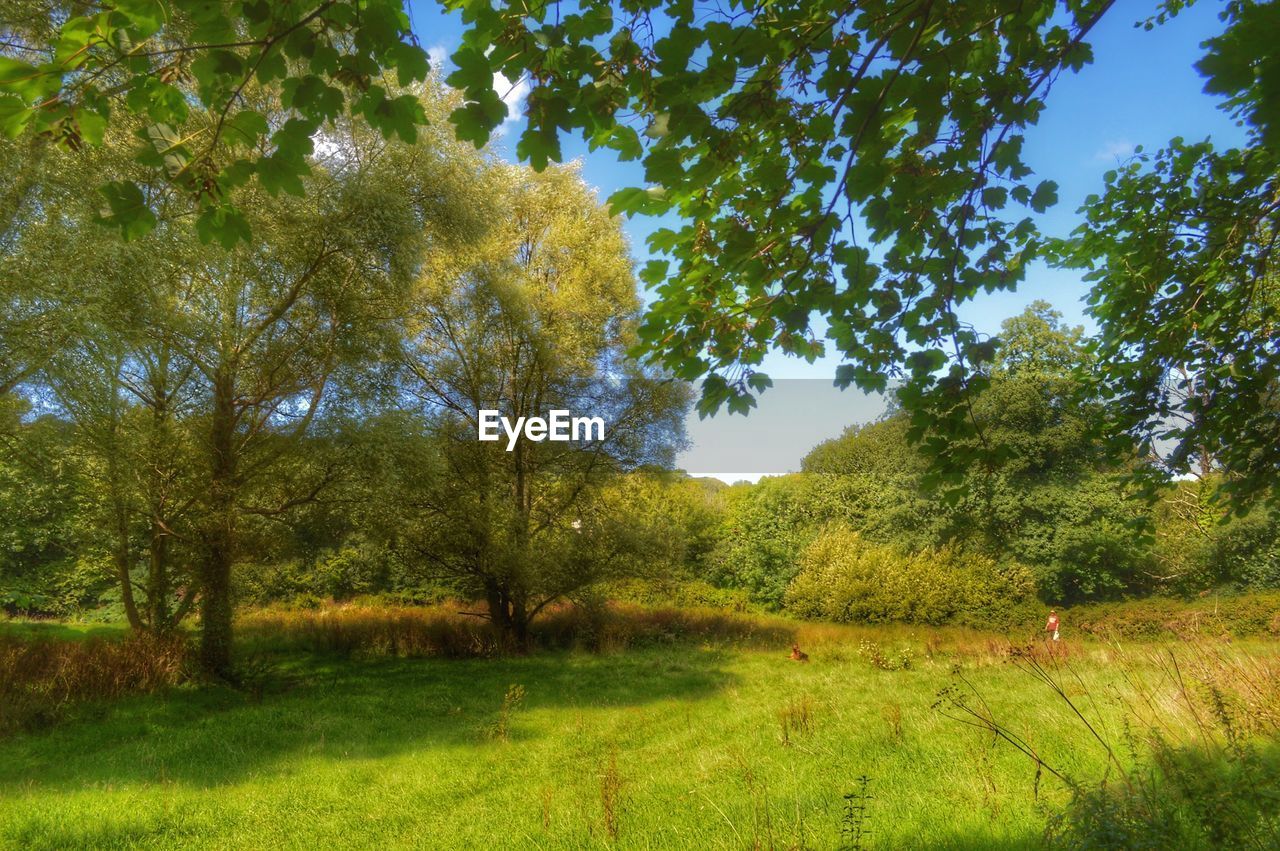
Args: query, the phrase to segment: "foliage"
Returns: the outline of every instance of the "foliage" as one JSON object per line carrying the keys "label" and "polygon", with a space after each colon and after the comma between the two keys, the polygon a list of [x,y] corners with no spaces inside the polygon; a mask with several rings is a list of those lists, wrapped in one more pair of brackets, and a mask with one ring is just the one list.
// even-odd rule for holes
{"label": "foliage", "polygon": [[[1046,253],[1033,222],[1018,207],[1040,212],[1057,200],[1053,181],[1035,181],[1022,158],[1022,131],[1037,121],[1056,76],[1090,62],[1089,31],[1113,8],[1111,2],[948,4],[895,0],[854,6],[832,3],[746,4],[742,9],[658,0],[627,4],[593,0],[562,19],[552,3],[510,7],[487,0],[454,0],[469,25],[451,80],[479,105],[492,96],[493,73],[534,81],[518,152],[539,167],[558,156],[565,131],[644,163],[647,186],[623,189],[610,199],[615,210],[632,214],[679,214],[680,224],[655,230],[643,278],[657,293],[641,332],[642,352],[683,378],[707,377],[700,409],[746,410],[770,382],[758,369],[767,351],[778,350],[812,360],[832,347],[845,358],[837,382],[882,391],[891,378],[906,378],[898,398],[912,417],[909,433],[936,466],[938,481],[964,490],[964,471],[1004,448],[998,440],[976,440],[971,399],[988,385],[987,370],[998,345],[957,320],[956,307],[980,292],[1016,286],[1029,263]],[[1109,435],[1118,456],[1149,455],[1163,440],[1176,442],[1165,469],[1137,464],[1125,472],[1150,486],[1197,463],[1219,465],[1233,474],[1222,493],[1239,503],[1274,497],[1277,433],[1274,271],[1269,267],[1277,226],[1275,145],[1280,57],[1271,38],[1278,16],[1274,3],[1233,0],[1222,7],[1223,33],[1208,40],[1198,70],[1250,134],[1247,148],[1222,152],[1178,139],[1153,159],[1145,154],[1108,175],[1103,193],[1086,199],[1086,225],[1047,255],[1090,271],[1092,312],[1100,327],[1095,363],[1100,395],[1120,403]],[[502,118],[474,107],[454,113],[461,136],[483,141]],[[1167,2],[1147,22],[1148,29],[1176,14],[1184,3]],[[646,122],[642,134],[625,120],[633,114]]]}
{"label": "foliage", "polygon": [[1079,849],[1110,848],[1272,848],[1280,838],[1280,821],[1275,806],[1275,788],[1280,776],[1277,736],[1280,732],[1280,669],[1274,658],[1251,657],[1202,639],[1135,655],[1118,653],[1114,660],[1127,687],[1105,695],[1122,713],[1122,725],[1107,725],[1098,708],[1103,692],[1084,683],[1077,665],[1029,649],[1012,656],[1013,667],[1046,688],[1077,733],[1079,751],[1092,749],[1105,757],[1108,769],[1100,776],[1080,775],[1078,766],[1042,753],[1035,737],[1025,736],[995,713],[980,690],[960,673],[957,684],[944,689],[935,705],[945,717],[972,727],[1021,752],[1035,765],[1038,792],[1042,776],[1050,775],[1070,790],[1071,798],[1063,809],[1051,813],[1046,836],[1049,846]]}
{"label": "foliage", "polygon": [[1270,592],[1236,595],[1206,595],[1189,600],[1155,596],[1122,602],[1090,604],[1071,608],[1062,614],[1062,622],[1068,635],[1077,632],[1102,638],[1151,639],[1203,636],[1216,637],[1280,636],[1280,593]]}
{"label": "foliage", "polygon": [[832,477],[793,475],[765,478],[755,485],[736,485],[725,492],[726,507],[717,545],[711,556],[707,578],[721,586],[746,589],[752,601],[774,609],[781,607],[788,584],[799,569],[798,556],[823,524],[839,517],[850,508],[852,501],[843,499],[840,487],[842,482]]}
{"label": "foliage", "polygon": [[55,417],[44,416],[15,428],[0,440],[0,517],[5,518],[0,528],[0,609],[13,613],[67,615],[85,606],[92,606],[112,581],[104,551],[97,545],[86,507],[91,488],[77,454],[73,429]]}
{"label": "foliage", "polygon": [[[448,580],[462,597],[482,600],[498,630],[523,642],[531,622],[543,608],[602,579],[633,574],[664,562],[661,520],[632,502],[635,481],[616,482],[617,474],[650,465],[667,466],[683,435],[684,388],[626,359],[638,304],[631,264],[620,229],[572,169],[551,169],[539,175],[516,167],[495,166],[479,177],[493,187],[492,226],[481,240],[454,250],[436,250],[425,259],[409,311],[402,360],[405,394],[417,402],[437,452],[405,482],[408,491],[394,500],[405,510],[397,535],[408,552],[424,564],[424,575]],[[477,440],[480,410],[496,410],[511,423],[560,410],[602,418],[604,431],[578,443],[523,439],[514,442]]]}
{"label": "foliage", "polygon": [[[237,0],[226,4],[194,0],[131,0],[100,6],[51,1],[3,7],[7,40],[0,54],[0,128],[11,138],[27,133],[74,149],[102,143],[119,124],[138,125],[135,157],[149,179],[119,178],[102,185],[102,218],[128,238],[141,237],[157,224],[153,180],[165,180],[196,208],[200,241],[231,245],[251,241],[253,201],[241,192],[256,175],[258,187],[269,193],[305,194],[314,137],[323,129],[357,116],[387,139],[397,136],[410,144],[427,118],[416,95],[398,90],[384,75],[394,69],[399,87],[427,79],[427,57],[410,32],[410,19],[399,0]],[[272,116],[246,94],[263,85],[282,90],[286,112]]]}
{"label": "foliage", "polygon": [[[88,460],[124,603],[132,621],[160,630],[172,628],[200,595],[203,654],[211,671],[229,671],[232,569],[249,535],[319,497],[343,472],[344,457],[336,448],[309,456],[294,454],[305,434],[323,430],[340,447],[341,409],[376,395],[363,387],[368,370],[394,352],[405,298],[427,245],[455,245],[482,229],[481,212],[464,203],[481,159],[440,132],[428,132],[414,144],[387,140],[357,119],[329,127],[305,183],[312,192],[301,198],[247,186],[240,193],[259,239],[231,247],[201,245],[199,220],[184,214],[180,197],[163,186],[154,187],[157,203],[168,203],[152,230],[127,245],[93,225],[93,204],[56,182],[26,195],[14,216],[12,266],[42,262],[54,282],[92,257],[81,283],[92,297],[55,355],[41,365],[38,385],[77,426]],[[136,167],[122,156],[124,127],[117,126],[65,182],[95,166],[107,176],[132,174]],[[255,86],[240,95],[262,113],[284,123],[289,110],[279,89]],[[134,615],[133,578],[143,572],[146,616]],[[415,101],[424,112],[447,112],[449,100],[444,94]]]}
{"label": "foliage", "polygon": [[803,617],[816,617],[841,622],[870,623],[899,622],[934,625],[949,623],[997,628],[1032,621],[1040,611],[1031,574],[1023,567],[999,563],[989,558],[948,549],[910,553],[866,541],[854,531],[832,526],[816,537],[801,553],[800,569],[786,591],[786,610]]}
{"label": "foliage", "polygon": [[577,648],[592,651],[621,651],[632,648],[709,640],[726,646],[777,647],[793,639],[795,625],[782,620],[768,620],[709,607],[643,606],[625,603],[596,606],[557,604],[549,607],[543,617],[531,623],[527,643],[522,647],[490,623],[458,611],[456,602],[446,602],[435,606],[329,605],[310,610],[261,609],[249,613],[239,622],[244,640],[261,649],[319,652],[366,658],[491,657],[518,651]]}
{"label": "foliage", "polygon": [[[563,19],[543,4],[517,8],[473,0],[457,3],[469,25],[450,81],[478,103],[491,96],[493,72],[535,79],[518,151],[537,167],[560,156],[560,132],[579,132],[594,147],[609,147],[625,158],[642,158],[651,188],[625,188],[610,199],[615,210],[630,213],[679,213],[685,224],[657,230],[649,241],[656,255],[642,276],[659,293],[641,332],[647,351],[680,378],[711,377],[704,385],[704,407],[748,408],[746,393],[766,388],[769,379],[753,372],[770,347],[812,359],[825,350],[810,321],[814,312],[827,318],[828,337],[851,363],[840,368],[839,381],[882,391],[888,378],[904,368],[913,380],[905,399],[931,392],[953,395],[970,383],[961,364],[990,360],[990,346],[957,322],[954,307],[980,291],[1011,287],[1036,252],[1035,229],[1017,208],[1043,210],[1057,199],[1053,182],[1032,180],[1021,156],[1022,130],[1037,120],[1047,87],[1063,69],[1079,69],[1092,57],[1084,38],[1111,4],[1039,2],[984,6],[896,1],[853,7],[839,3],[791,3],[730,10],[711,4],[593,0]],[[482,141],[499,121],[477,109],[455,113],[460,134]],[[632,112],[646,121],[644,139],[622,119]],[[948,374],[937,375],[954,346],[961,359]]]}
{"label": "foliage", "polygon": [[[1125,487],[1124,468],[1105,452],[1095,433],[1103,405],[1076,380],[1077,372],[1091,368],[1081,329],[1063,326],[1060,314],[1043,302],[1035,302],[1022,313],[1003,322],[999,352],[988,371],[988,386],[970,400],[971,415],[978,431],[969,448],[986,443],[983,463],[957,467],[962,489],[936,489],[938,463],[909,440],[911,414],[897,410],[881,422],[847,430],[842,436],[815,447],[803,462],[806,472],[839,479],[848,508],[839,516],[869,540],[915,550],[948,546],[1031,567],[1044,598],[1060,602],[1077,602],[1140,592],[1156,584],[1151,578],[1150,509]],[[956,458],[968,458],[962,445]]]}
{"label": "foliage", "polygon": [[1280,25],[1280,10],[1272,3],[1233,0],[1223,6],[1224,33],[1206,42],[1208,53],[1197,67],[1207,77],[1206,90],[1227,96],[1223,107],[1246,126],[1246,146],[1219,151],[1209,140],[1189,143],[1178,137],[1154,154],[1138,150],[1130,161],[1106,175],[1102,193],[1089,196],[1080,211],[1086,219],[1057,249],[1066,265],[1088,270],[1090,311],[1099,326],[1096,353],[1104,368],[1096,377],[1100,392],[1110,400],[1106,430],[1116,441],[1131,441],[1161,463],[1136,470],[1150,487],[1172,476],[1223,470],[1221,494],[1239,510],[1256,501],[1276,501],[1275,472],[1280,464],[1280,349],[1275,344],[1280,305],[1280,280],[1273,262],[1280,212],[1275,200],[1280,187],[1279,122],[1275,106],[1280,78],[1280,57],[1267,33]]}

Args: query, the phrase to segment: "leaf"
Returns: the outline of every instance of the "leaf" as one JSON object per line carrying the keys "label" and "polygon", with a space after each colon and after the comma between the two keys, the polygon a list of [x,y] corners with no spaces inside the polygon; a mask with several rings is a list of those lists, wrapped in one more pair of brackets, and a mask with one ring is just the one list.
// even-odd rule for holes
{"label": "leaf", "polygon": [[102,144],[103,139],[108,120],[107,115],[82,107],[75,111],[75,119],[81,138],[89,144],[96,146]]}
{"label": "leaf", "polygon": [[229,145],[250,148],[256,145],[260,137],[266,135],[270,130],[266,119],[261,113],[251,110],[241,110],[229,118],[224,124],[223,137]]}
{"label": "leaf", "polygon": [[1043,213],[1051,206],[1057,203],[1057,184],[1053,181],[1047,180],[1041,182],[1036,188],[1030,199],[1030,204],[1033,210],[1038,213]]}
{"label": "leaf", "polygon": [[39,68],[28,63],[0,55],[0,93],[8,93],[16,95],[29,103],[44,98],[61,87],[62,76],[55,67],[48,66]]}
{"label": "leaf", "polygon": [[140,188],[131,181],[116,181],[107,184],[99,189],[105,200],[105,204],[99,211],[97,219],[100,223],[117,227],[126,241],[142,237],[151,231],[156,223],[155,215],[150,209]]}
{"label": "leaf", "polygon": [[258,179],[264,190],[274,197],[282,191],[300,197],[305,195],[305,187],[301,180],[302,175],[310,173],[305,161],[301,161],[279,155],[259,159],[257,166]]}
{"label": "leaf", "polygon": [[226,204],[206,208],[196,220],[196,229],[201,242],[206,244],[216,241],[226,249],[231,249],[239,242],[249,242],[252,235],[247,220],[235,207]]}
{"label": "leaf", "polygon": [[166,16],[166,11],[160,0],[113,0],[114,10],[128,17],[131,26],[139,37],[149,36],[158,31],[165,22]]}
{"label": "leaf", "polygon": [[390,51],[389,65],[397,69],[397,80],[402,87],[406,87],[412,82],[426,80],[430,70],[430,64],[426,52],[419,46],[402,42],[398,42]]}
{"label": "leaf", "polygon": [[11,139],[15,138],[20,135],[34,115],[34,110],[26,105],[21,99],[11,96],[0,96],[0,132]]}

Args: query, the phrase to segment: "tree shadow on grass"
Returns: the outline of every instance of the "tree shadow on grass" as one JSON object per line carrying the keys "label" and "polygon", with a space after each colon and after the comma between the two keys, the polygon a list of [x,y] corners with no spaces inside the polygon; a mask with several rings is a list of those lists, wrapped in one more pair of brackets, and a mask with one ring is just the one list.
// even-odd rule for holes
{"label": "tree shadow on grass", "polygon": [[[734,677],[723,669],[723,652],[691,649],[598,656],[576,653],[548,653],[500,659],[351,661],[334,658],[295,659],[280,669],[260,699],[223,687],[191,687],[77,708],[69,721],[47,731],[0,741],[0,796],[16,790],[60,792],[118,783],[179,783],[200,788],[235,783],[296,757],[365,760],[436,747],[465,747],[483,744],[498,720],[505,696],[512,685],[523,686],[520,709],[637,706],[664,700],[698,701],[732,685]],[[505,733],[510,741],[535,736],[518,723]]]}

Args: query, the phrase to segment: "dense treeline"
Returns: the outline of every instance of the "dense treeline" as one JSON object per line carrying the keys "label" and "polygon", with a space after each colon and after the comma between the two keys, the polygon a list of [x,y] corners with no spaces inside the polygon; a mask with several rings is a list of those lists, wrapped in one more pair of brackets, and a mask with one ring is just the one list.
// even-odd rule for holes
{"label": "dense treeline", "polygon": [[[100,146],[71,151],[37,135],[0,145],[7,181],[0,202],[0,271],[5,285],[0,334],[0,607],[11,613],[62,615],[93,608],[160,635],[198,615],[204,668],[229,675],[236,605],[391,595],[406,602],[465,598],[510,641],[525,642],[532,620],[550,604],[611,594],[780,609],[837,620],[996,623],[1022,618],[1032,605],[1280,587],[1280,524],[1265,503],[1229,514],[1218,494],[1229,482],[1211,446],[1132,441],[1116,451],[1114,395],[1093,379],[1097,346],[1042,302],[1006,322],[964,404],[972,430],[945,438],[895,398],[884,418],[812,449],[800,473],[729,488],[672,471],[690,392],[633,359],[641,313],[632,261],[619,225],[570,167],[533,172],[456,141],[446,121],[458,96],[432,82],[406,90],[430,122],[414,134],[384,134],[357,116],[332,120],[292,154],[309,160],[297,177],[250,181],[238,191],[254,240],[224,239],[134,157],[134,137],[156,130],[126,117],[111,124]],[[608,439],[585,444],[476,442],[477,411],[488,406],[513,419],[561,408],[606,416]],[[100,226],[101,212],[83,187],[98,180],[152,175],[143,197],[155,223],[131,237]],[[295,120],[285,92],[270,83],[247,86],[240,95],[278,133]],[[1141,470],[1185,470],[1193,457],[1195,474],[1150,493]],[[223,137],[214,153],[232,162],[261,135]]]}
{"label": "dense treeline", "polygon": [[[928,485],[929,461],[907,438],[908,415],[892,409],[881,419],[813,448],[800,473],[731,486],[641,464],[669,459],[617,452],[611,474],[594,479],[588,494],[544,526],[515,510],[490,519],[488,551],[523,543],[498,531],[541,526],[506,563],[478,564],[475,513],[490,494],[473,483],[501,480],[508,453],[490,453],[414,405],[321,412],[304,435],[293,437],[270,482],[254,486],[256,503],[297,501],[286,511],[245,513],[233,581],[237,602],[308,605],[375,594],[409,604],[460,596],[484,601],[493,588],[508,596],[491,612],[522,632],[546,601],[610,594],[643,600],[778,609],[806,617],[865,622],[1006,624],[1029,618],[1041,602],[1064,605],[1159,595],[1183,596],[1280,588],[1280,520],[1263,509],[1232,517],[1215,498],[1216,474],[1208,463],[1204,478],[1178,481],[1153,504],[1131,489],[1127,470],[1108,463],[1095,427],[1102,406],[1081,399],[1076,374],[1089,360],[1082,336],[1041,303],[1005,323],[1002,354],[991,371],[992,387],[974,402],[988,439],[1009,447],[1003,464],[970,472],[960,500]],[[112,534],[110,481],[77,424],[56,411],[10,426],[0,473],[0,499],[6,518],[4,607],[9,610],[57,615],[104,605],[107,616],[125,614]],[[155,559],[143,504],[127,511],[127,562],[133,584],[146,588]],[[170,547],[176,603],[198,586],[192,544],[178,534]],[[673,439],[684,403],[668,399],[657,430]],[[570,479],[582,455],[558,463],[556,477]],[[540,494],[554,500],[558,481]]]}
{"label": "dense treeline", "polygon": [[[185,212],[163,180],[147,189],[156,225],[128,242],[102,226],[85,182],[134,170],[125,137],[84,152],[66,151],[38,138],[3,144],[0,154],[10,178],[2,223],[4,291],[0,503],[5,538],[0,557],[0,605],[11,611],[61,614],[109,599],[134,628],[164,634],[198,612],[203,666],[221,676],[231,672],[232,618],[237,601],[277,593],[289,561],[309,566],[295,592],[341,597],[356,590],[429,587],[486,603],[482,613],[519,642],[539,609],[608,575],[635,572],[636,553],[649,548],[643,523],[620,521],[619,472],[669,462],[687,404],[686,391],[625,358],[640,308],[625,239],[572,167],[533,173],[456,142],[444,120],[457,98],[433,83],[411,94],[435,121],[428,132],[389,139],[358,119],[334,122],[312,140],[305,185],[257,183],[248,191],[255,243],[218,244]],[[609,417],[606,438],[584,445],[522,442],[515,451],[475,440],[477,411],[486,407],[513,419],[564,407]],[[275,87],[250,86],[241,94],[278,127],[292,121]]]}

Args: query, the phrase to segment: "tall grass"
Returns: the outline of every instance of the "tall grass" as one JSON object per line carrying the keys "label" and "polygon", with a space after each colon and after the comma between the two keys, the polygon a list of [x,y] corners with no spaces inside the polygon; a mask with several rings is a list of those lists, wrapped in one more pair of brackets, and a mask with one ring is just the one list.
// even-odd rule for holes
{"label": "tall grass", "polygon": [[143,633],[130,635],[122,640],[92,639],[77,641],[43,639],[25,640],[0,634],[0,735],[54,723],[72,703],[89,699],[114,698],[125,694],[152,691],[181,682],[188,675],[188,647],[182,636],[161,637]]}
{"label": "tall grass", "polygon": [[[362,657],[430,658],[461,658],[492,657],[516,650],[496,633],[487,621],[464,612],[474,607],[467,604],[444,604],[428,607],[341,605],[305,610],[266,609],[248,612],[239,619],[240,636],[251,645],[267,649],[288,649]],[[653,608],[622,603],[598,607],[580,607],[566,604],[548,609],[531,627],[531,640],[535,649],[579,649],[595,652],[616,652],[636,647],[682,642],[707,642],[730,646],[787,646],[797,633],[797,625],[789,621],[708,609]]]}
{"label": "tall grass", "polygon": [[[1015,653],[1010,661],[1066,706],[1079,729],[1081,746],[1102,754],[1107,769],[1101,777],[1081,778],[1038,751],[1034,745],[993,713],[983,695],[960,673],[959,684],[942,691],[937,708],[953,719],[988,732],[1027,755],[1035,765],[1037,786],[1046,772],[1066,784],[1072,794],[1066,807],[1049,817],[1046,837],[1050,846],[1070,848],[1280,848],[1280,657],[1238,652],[1229,642],[1198,639],[1160,647],[1115,647],[1110,659],[1119,680],[1109,688],[1090,686],[1070,661],[1036,648]],[[1119,707],[1122,724],[1118,728],[1105,722]]]}

